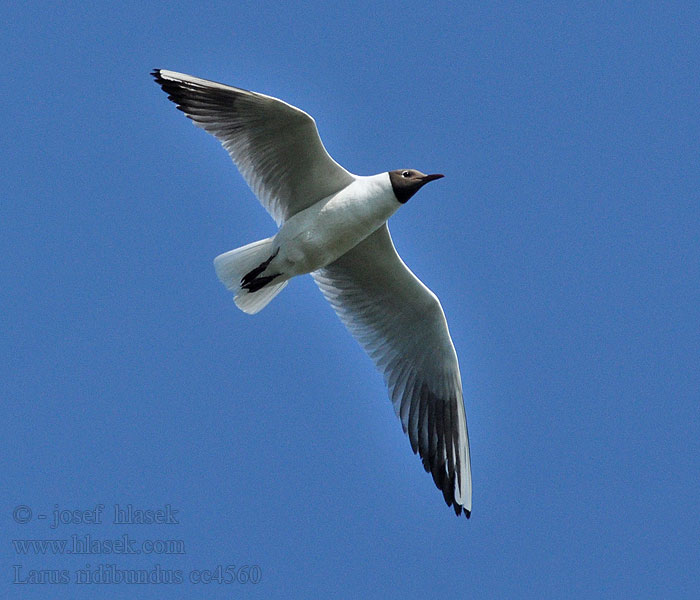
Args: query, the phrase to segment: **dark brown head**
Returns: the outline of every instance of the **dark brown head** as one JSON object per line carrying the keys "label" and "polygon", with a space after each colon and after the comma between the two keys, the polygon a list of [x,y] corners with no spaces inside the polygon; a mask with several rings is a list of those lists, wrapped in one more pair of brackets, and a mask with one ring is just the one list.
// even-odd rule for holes
{"label": "dark brown head", "polygon": [[394,193],[398,201],[403,204],[407,202],[422,186],[429,182],[443,177],[443,174],[425,174],[413,169],[404,169],[400,170],[389,171],[389,176]]}

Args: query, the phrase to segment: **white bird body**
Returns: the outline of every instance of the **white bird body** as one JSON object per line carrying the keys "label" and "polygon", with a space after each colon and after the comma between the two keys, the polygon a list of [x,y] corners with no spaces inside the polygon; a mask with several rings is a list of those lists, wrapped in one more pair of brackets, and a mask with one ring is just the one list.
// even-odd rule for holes
{"label": "white bird body", "polygon": [[276,98],[170,71],[154,70],[155,80],[186,115],[222,143],[250,187],[280,227],[276,235],[221,254],[213,260],[218,277],[234,295],[236,306],[252,315],[266,306],[295,276],[310,273],[327,300],[382,373],[396,414],[413,447],[454,513],[470,516],[472,488],[469,445],[458,360],[439,299],[405,266],[394,247],[386,221],[426,183],[443,175],[427,175],[414,170],[390,171],[371,176],[355,176],[335,162],[325,150],[312,116]]}
{"label": "white bird body", "polygon": [[356,180],[340,191],[315,203],[285,221],[273,241],[273,252],[280,251],[261,274],[278,272],[284,278],[310,273],[328,265],[339,258],[381,227],[400,206],[395,197],[387,172],[372,176],[356,176]]}

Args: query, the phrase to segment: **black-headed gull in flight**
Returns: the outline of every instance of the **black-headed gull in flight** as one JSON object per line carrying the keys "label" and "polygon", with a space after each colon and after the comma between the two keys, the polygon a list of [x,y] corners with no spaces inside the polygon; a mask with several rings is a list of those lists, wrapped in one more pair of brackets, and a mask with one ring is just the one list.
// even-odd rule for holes
{"label": "black-headed gull in flight", "polygon": [[221,254],[214,261],[217,276],[234,295],[235,304],[250,315],[264,308],[294,276],[310,273],[345,325],[383,373],[393,406],[413,449],[455,513],[470,516],[472,491],[469,444],[458,361],[439,300],[405,265],[395,250],[387,225],[387,220],[425,184],[443,176],[439,174],[428,175],[412,169],[401,169],[370,176],[354,176],[331,158],[321,142],[314,119],[303,111],[276,98],[167,70],[154,70],[152,75],[168,96],[195,124],[216,137],[228,152],[249,186],[280,227],[276,235]]}

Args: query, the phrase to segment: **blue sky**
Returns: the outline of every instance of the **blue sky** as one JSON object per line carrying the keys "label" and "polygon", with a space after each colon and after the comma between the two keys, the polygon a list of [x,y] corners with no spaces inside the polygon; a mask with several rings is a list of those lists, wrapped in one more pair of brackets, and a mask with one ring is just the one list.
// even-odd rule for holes
{"label": "blue sky", "polygon": [[[3,598],[421,598],[691,598],[700,588],[700,224],[699,17],[697,3],[361,3],[160,3],[126,2],[111,5],[3,3],[3,145],[2,259],[3,399],[0,416]],[[239,312],[215,276],[211,260],[219,253],[275,233],[275,227],[215,140],[185,120],[147,75],[152,68],[172,69],[277,96],[314,114],[327,149],[343,166],[362,175],[406,166],[447,175],[424,189],[391,219],[392,236],[404,260],[441,299],[460,360],[472,450],[474,501],[471,521],[454,517],[404,439],[379,375],[308,278],[298,279],[255,318]],[[13,541],[89,536],[95,539],[180,540],[185,554],[25,554]],[[73,577],[87,567],[181,571],[181,584],[76,584]],[[262,578],[258,584],[190,584],[189,575],[219,566],[258,565]],[[174,523],[114,525],[114,505],[178,511]],[[22,584],[32,569],[67,571],[68,584]],[[103,504],[101,523],[74,523],[88,517]],[[50,528],[54,509],[69,522]]]}

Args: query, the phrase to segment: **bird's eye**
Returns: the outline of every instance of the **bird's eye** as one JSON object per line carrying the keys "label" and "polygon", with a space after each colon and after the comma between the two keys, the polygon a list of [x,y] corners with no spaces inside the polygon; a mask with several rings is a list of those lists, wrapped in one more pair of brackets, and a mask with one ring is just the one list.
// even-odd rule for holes
{"label": "bird's eye", "polygon": [[410,176],[410,172],[408,171],[403,171],[402,173],[402,177],[406,178]]}

